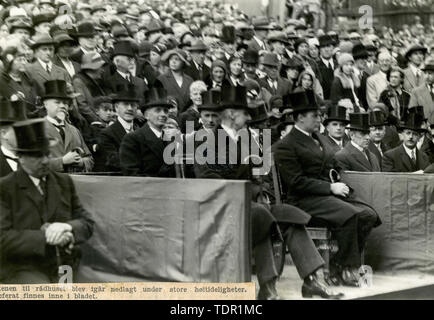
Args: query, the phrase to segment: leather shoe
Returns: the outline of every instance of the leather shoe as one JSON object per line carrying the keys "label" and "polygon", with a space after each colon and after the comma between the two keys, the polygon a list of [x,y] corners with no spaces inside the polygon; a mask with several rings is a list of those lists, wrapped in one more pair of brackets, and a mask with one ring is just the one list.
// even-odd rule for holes
{"label": "leather shoe", "polygon": [[309,276],[305,278],[302,288],[302,294],[303,298],[311,298],[315,296],[318,296],[325,299],[340,299],[345,296],[341,293],[337,293],[332,292],[328,286],[320,281],[317,277],[313,275],[309,275]]}
{"label": "leather shoe", "polygon": [[340,280],[342,285],[346,286],[355,287],[359,287],[359,278],[355,272],[350,268],[348,267],[344,267],[340,274]]}
{"label": "leather shoe", "polygon": [[276,285],[276,279],[274,279],[267,282],[260,284],[260,287],[258,295],[258,300],[281,300],[281,297],[277,294]]}

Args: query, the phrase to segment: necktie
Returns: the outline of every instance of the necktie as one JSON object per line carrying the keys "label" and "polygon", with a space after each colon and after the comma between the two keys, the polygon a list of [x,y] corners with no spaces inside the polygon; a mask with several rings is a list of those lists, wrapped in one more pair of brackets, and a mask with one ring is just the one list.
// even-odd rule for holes
{"label": "necktie", "polygon": [[416,86],[419,86],[420,78],[420,70],[417,70],[416,73]]}
{"label": "necktie", "polygon": [[322,151],[323,149],[319,141],[315,135],[313,135],[311,136],[314,142],[321,150]]}
{"label": "necktie", "polygon": [[366,149],[364,149],[364,153],[371,167],[372,165],[372,164],[370,160],[369,153],[370,152]]}
{"label": "necktie", "polygon": [[49,66],[47,63],[46,65],[46,69],[47,73],[51,73],[49,72],[51,71]]}
{"label": "necktie", "polygon": [[201,65],[198,65],[199,78],[202,80],[203,78],[203,70]]}
{"label": "necktie", "polygon": [[40,191],[43,197],[44,197],[44,199],[47,194],[47,190],[46,181],[44,179],[40,179],[39,184]]}
{"label": "necktie", "polygon": [[131,82],[131,77],[129,73],[127,73],[126,75],[126,79],[130,84]]}
{"label": "necktie", "polygon": [[383,153],[381,147],[381,145],[379,144],[377,145],[376,145],[378,150],[380,153],[383,158]]}
{"label": "necktie", "polygon": [[417,164],[416,159],[415,150],[414,148],[411,152],[411,159],[414,166],[416,167]]}
{"label": "necktie", "polygon": [[53,124],[58,130],[63,142],[65,142],[65,136],[64,125],[59,125]]}

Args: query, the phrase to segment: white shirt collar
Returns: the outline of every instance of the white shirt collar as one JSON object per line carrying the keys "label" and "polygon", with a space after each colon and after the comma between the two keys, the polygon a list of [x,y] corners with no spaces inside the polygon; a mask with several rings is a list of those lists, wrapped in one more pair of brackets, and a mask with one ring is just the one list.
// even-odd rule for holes
{"label": "white shirt collar", "polygon": [[60,124],[56,119],[55,119],[47,115],[46,117],[47,121],[48,121],[53,124],[57,126],[61,125],[65,125],[65,122],[63,121],[62,120]]}
{"label": "white shirt collar", "polygon": [[161,139],[163,133],[162,131],[158,131],[158,130],[149,125],[150,128],[156,136],[157,138]]}
{"label": "white shirt collar", "polygon": [[343,147],[343,140],[340,140],[340,141],[329,135],[330,138],[334,141],[335,141],[335,143],[341,147]]}
{"label": "white shirt collar", "polygon": [[364,153],[364,149],[352,141],[351,140],[351,144],[357,149],[361,152]]}
{"label": "white shirt collar", "polygon": [[133,122],[126,122],[125,120],[118,116],[117,118],[120,123],[127,133],[131,132],[133,128]]}
{"label": "white shirt collar", "polygon": [[239,85],[240,79],[238,78],[236,78],[231,75],[230,77],[232,81],[235,85]]}
{"label": "white shirt collar", "polygon": [[50,61],[47,63],[44,62],[38,58],[39,59],[37,59],[39,63],[40,63],[44,70],[48,69],[47,68],[47,64],[51,72],[52,68],[52,62]]}
{"label": "white shirt collar", "polygon": [[417,76],[418,72],[420,75],[421,73],[420,69],[416,67],[416,66],[411,63],[409,63],[409,67],[415,76]]}
{"label": "white shirt collar", "polygon": [[306,131],[305,131],[295,124],[294,127],[301,132],[307,136],[311,137],[311,134]]}
{"label": "white shirt collar", "polygon": [[7,149],[2,145],[0,147],[3,154],[8,157],[16,159],[17,161],[16,161],[9,159],[6,158],[6,160],[9,165],[13,171],[16,171],[18,167],[18,160],[17,156],[11,151]]}
{"label": "white shirt collar", "polygon": [[237,141],[237,134],[235,130],[235,129],[230,128],[227,126],[223,124],[221,124],[221,126],[231,138],[235,141]]}
{"label": "white shirt collar", "polygon": [[417,148],[420,150],[424,141],[425,135],[421,135],[421,136],[418,142],[417,143]]}
{"label": "white shirt collar", "polygon": [[417,147],[413,148],[415,149],[409,149],[404,143],[403,146],[406,152],[410,159],[412,158],[412,154],[414,150],[414,156],[417,157],[416,153],[417,149]]}
{"label": "white shirt collar", "polygon": [[323,58],[322,56],[321,59],[325,65],[330,64],[331,64],[332,67],[334,67],[334,65],[333,58],[329,58],[328,60]]}
{"label": "white shirt collar", "polygon": [[118,73],[125,79],[127,79],[127,75],[129,75],[129,73],[125,73],[120,71],[121,70],[117,70]]}

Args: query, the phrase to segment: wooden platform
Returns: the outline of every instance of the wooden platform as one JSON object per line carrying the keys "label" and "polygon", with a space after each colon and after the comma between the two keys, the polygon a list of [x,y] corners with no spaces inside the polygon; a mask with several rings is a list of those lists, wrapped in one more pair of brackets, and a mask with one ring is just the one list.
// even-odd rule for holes
{"label": "wooden platform", "polygon": [[[420,274],[405,272],[378,273],[374,272],[371,287],[358,288],[342,287],[333,287],[334,292],[341,292],[345,294],[344,299],[376,299],[434,299],[434,275]],[[302,299],[301,292],[302,280],[300,279],[294,266],[286,265],[283,274],[277,285],[278,292],[281,297],[286,300],[313,300],[311,299]],[[254,275],[254,280],[257,284],[256,279]]]}

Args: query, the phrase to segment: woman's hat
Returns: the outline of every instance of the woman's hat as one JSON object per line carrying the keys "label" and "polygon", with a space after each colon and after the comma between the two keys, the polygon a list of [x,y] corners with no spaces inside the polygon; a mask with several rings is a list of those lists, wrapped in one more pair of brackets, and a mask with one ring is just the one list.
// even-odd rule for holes
{"label": "woman's hat", "polygon": [[168,62],[171,56],[176,55],[180,58],[181,61],[183,61],[184,65],[189,66],[190,64],[187,60],[187,59],[186,55],[184,51],[180,49],[173,49],[165,52],[162,56],[161,60],[164,62]]}

